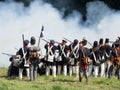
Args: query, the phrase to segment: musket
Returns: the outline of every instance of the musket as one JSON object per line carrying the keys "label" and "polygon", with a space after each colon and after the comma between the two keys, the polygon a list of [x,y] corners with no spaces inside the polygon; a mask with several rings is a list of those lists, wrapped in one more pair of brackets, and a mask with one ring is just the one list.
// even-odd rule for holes
{"label": "musket", "polygon": [[24,50],[24,34],[22,34],[23,46],[22,53],[23,51],[23,55],[24,61],[25,59],[24,66],[28,65],[26,63],[26,57],[25,56],[26,54]]}
{"label": "musket", "polygon": [[50,42],[44,39],[41,39],[44,41],[48,43],[50,43]]}
{"label": "musket", "polygon": [[93,45],[88,41],[87,41],[90,46],[93,47]]}
{"label": "musket", "polygon": [[56,41],[55,42],[55,43],[60,44],[60,42]]}
{"label": "musket", "polygon": [[110,43],[115,44],[120,44],[120,41],[109,41]]}
{"label": "musket", "polygon": [[8,56],[14,56],[16,55],[5,53],[1,53]]}
{"label": "musket", "polygon": [[68,39],[64,37],[62,38],[70,42],[70,43],[74,43]]}
{"label": "musket", "polygon": [[18,48],[14,48],[17,50],[18,52]]}
{"label": "musket", "polygon": [[114,43],[114,41],[109,41],[110,43]]}

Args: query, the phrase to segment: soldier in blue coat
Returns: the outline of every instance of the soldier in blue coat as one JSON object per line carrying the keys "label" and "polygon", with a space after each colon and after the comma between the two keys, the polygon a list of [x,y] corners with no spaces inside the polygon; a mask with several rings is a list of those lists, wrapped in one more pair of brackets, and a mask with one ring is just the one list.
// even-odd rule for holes
{"label": "soldier in blue coat", "polygon": [[28,79],[30,78],[29,75],[29,63],[27,68],[27,66],[25,66],[27,61],[28,62],[29,62],[28,57],[28,48],[29,40],[24,40],[24,49],[23,47],[19,49],[17,53],[15,54],[20,55],[21,59],[20,59],[18,67],[19,67],[19,78],[22,79],[23,77],[22,73],[23,75],[23,69],[26,68],[27,75]]}
{"label": "soldier in blue coat", "polygon": [[49,40],[51,41],[44,46],[46,50],[46,75],[49,76],[50,75],[50,71],[52,68],[52,73],[53,77],[56,77],[56,65],[55,56],[55,52],[57,49],[58,48],[54,45],[55,43],[55,41],[53,40]]}

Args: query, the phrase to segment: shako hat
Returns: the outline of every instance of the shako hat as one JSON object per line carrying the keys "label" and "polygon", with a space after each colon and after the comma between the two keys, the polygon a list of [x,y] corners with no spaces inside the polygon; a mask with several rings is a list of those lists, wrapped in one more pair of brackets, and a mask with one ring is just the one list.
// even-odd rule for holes
{"label": "shako hat", "polygon": [[67,43],[67,41],[66,40],[62,40],[62,42]]}
{"label": "shako hat", "polygon": [[73,43],[76,44],[78,44],[78,40],[76,38]]}
{"label": "shako hat", "polygon": [[29,40],[24,40],[24,45],[28,45],[29,44]]}
{"label": "shako hat", "polygon": [[93,46],[93,47],[97,47],[98,45],[98,41],[94,41]]}
{"label": "shako hat", "polygon": [[100,38],[99,43],[99,44],[103,44],[103,38]]}
{"label": "shako hat", "polygon": [[32,36],[30,40],[30,42],[33,46],[36,42],[36,40],[34,36]]}
{"label": "shako hat", "polygon": [[105,40],[105,43],[109,43],[109,39],[107,37]]}
{"label": "shako hat", "polygon": [[55,41],[54,40],[50,40],[50,44],[55,44]]}

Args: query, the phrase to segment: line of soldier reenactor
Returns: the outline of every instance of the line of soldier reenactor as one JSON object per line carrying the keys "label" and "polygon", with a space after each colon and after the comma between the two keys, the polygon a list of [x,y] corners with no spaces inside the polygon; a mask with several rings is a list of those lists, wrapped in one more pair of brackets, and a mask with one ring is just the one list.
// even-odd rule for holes
{"label": "line of soldier reenactor", "polygon": [[[73,39],[75,40],[71,41],[66,38],[63,39],[62,42],[57,42],[54,40],[46,41],[48,40],[43,39],[46,43],[44,46],[46,53],[44,57],[42,59],[41,57],[40,48],[35,46],[35,37],[31,37],[30,44],[31,44],[30,47],[27,46],[29,42],[28,40],[24,40],[24,48],[21,48],[17,53],[18,56],[19,54],[21,58],[23,58],[20,63],[18,67],[19,67],[19,78],[22,79],[22,76],[23,68],[26,67],[27,75],[30,80],[35,80],[37,75],[37,72],[38,64],[43,63],[45,71],[45,74],[48,76],[52,74],[54,78],[55,77],[59,74],[63,74],[64,76],[68,75],[71,76],[75,73],[77,78],[79,78],[79,81],[82,82],[82,78],[84,74],[85,75],[86,81],[87,84],[88,82],[88,77],[92,75],[97,78],[98,76],[102,77],[106,77],[110,78],[112,76],[116,74],[118,79],[120,80],[120,38],[119,38],[114,42],[110,46],[110,42],[108,38],[105,39],[105,42],[103,42],[103,38],[99,38],[101,39],[99,41],[95,41],[93,42],[95,43],[91,44],[84,38],[80,41],[77,40],[79,39]],[[85,45],[90,44],[91,46],[91,48],[89,48]],[[66,43],[70,42],[70,44],[69,45]],[[28,63],[29,65],[27,66],[26,64]]]}

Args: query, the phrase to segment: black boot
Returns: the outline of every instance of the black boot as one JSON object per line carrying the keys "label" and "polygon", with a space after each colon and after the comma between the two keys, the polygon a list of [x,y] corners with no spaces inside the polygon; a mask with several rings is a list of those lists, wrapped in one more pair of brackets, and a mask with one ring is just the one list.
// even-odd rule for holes
{"label": "black boot", "polygon": [[85,76],[86,80],[86,84],[88,84],[88,76]]}
{"label": "black boot", "polygon": [[86,80],[86,84],[88,84],[88,77]]}
{"label": "black boot", "polygon": [[79,81],[82,82],[82,77],[79,77]]}

